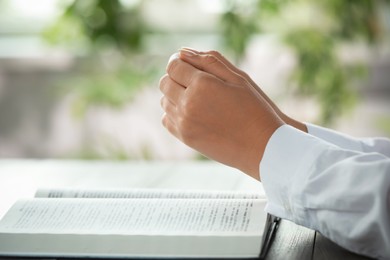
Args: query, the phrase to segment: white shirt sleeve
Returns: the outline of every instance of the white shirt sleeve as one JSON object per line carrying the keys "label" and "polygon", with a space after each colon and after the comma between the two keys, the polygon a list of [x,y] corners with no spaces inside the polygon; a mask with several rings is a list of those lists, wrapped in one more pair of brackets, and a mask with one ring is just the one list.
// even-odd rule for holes
{"label": "white shirt sleeve", "polygon": [[[390,259],[390,159],[384,155],[389,153],[390,146],[380,148],[385,152],[362,152],[358,149],[348,149],[342,144],[338,146],[326,141],[328,137],[324,136],[320,138],[300,131],[288,125],[284,125],[277,129],[267,144],[260,166],[261,179],[268,198],[267,212],[276,216],[290,220],[298,224],[317,230],[331,240],[345,248],[357,253],[381,259]],[[341,143],[333,139],[333,143]]]}
{"label": "white shirt sleeve", "polygon": [[308,129],[308,133],[324,140],[328,142],[336,145],[344,149],[363,152],[367,153],[370,152],[375,152],[380,153],[390,158],[390,140],[385,138],[355,138],[339,132],[309,123],[305,123]]}

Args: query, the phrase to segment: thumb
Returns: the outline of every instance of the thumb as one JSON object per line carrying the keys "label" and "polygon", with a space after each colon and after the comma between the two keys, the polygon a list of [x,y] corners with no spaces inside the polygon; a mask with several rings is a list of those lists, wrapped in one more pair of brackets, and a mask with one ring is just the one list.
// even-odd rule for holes
{"label": "thumb", "polygon": [[184,61],[201,70],[211,74],[215,76],[224,81],[235,83],[241,83],[243,78],[238,74],[225,65],[224,63],[215,56],[211,54],[205,53],[203,54],[197,53],[187,49],[181,49],[179,53],[179,57]]}

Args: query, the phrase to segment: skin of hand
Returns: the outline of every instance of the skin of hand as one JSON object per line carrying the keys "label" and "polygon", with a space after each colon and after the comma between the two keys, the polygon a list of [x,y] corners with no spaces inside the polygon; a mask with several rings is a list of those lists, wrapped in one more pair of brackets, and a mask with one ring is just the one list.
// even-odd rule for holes
{"label": "skin of hand", "polygon": [[255,90],[251,84],[246,78],[232,70],[214,55],[198,53],[183,48],[176,57],[171,58],[167,66],[167,74],[161,78],[159,86],[164,95],[161,100],[161,105],[165,112],[161,121],[169,132],[186,144],[210,158],[230,166],[237,168],[256,179],[260,180],[259,165],[268,141],[272,135],[284,122],[259,92]]}
{"label": "skin of hand", "polygon": [[229,69],[245,78],[251,85],[268,103],[285,123],[290,125],[302,131],[307,133],[308,131],[306,125],[292,118],[291,118],[282,112],[275,104],[262,90],[245,72],[239,69],[235,66],[229,61],[221,54],[218,52],[213,50],[204,52],[193,49],[192,48],[184,47],[183,50],[186,50],[199,54],[207,55],[208,54],[212,55],[216,57],[228,67]]}

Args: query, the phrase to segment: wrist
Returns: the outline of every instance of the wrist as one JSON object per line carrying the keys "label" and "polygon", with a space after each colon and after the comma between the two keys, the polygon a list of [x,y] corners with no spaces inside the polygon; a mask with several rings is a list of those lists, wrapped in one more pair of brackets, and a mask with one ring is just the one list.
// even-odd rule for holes
{"label": "wrist", "polygon": [[260,181],[261,181],[261,174],[259,171],[259,166],[264,154],[267,145],[272,136],[277,129],[286,123],[278,117],[274,117],[273,120],[268,121],[268,127],[264,128],[259,126],[253,132],[252,138],[250,138],[251,142],[249,145],[249,149],[242,155],[249,155],[245,159],[243,164],[239,167],[241,171],[245,172],[248,175]]}
{"label": "wrist", "polygon": [[291,118],[288,116],[282,113],[281,117],[284,122],[289,125],[293,127],[306,133],[308,132],[307,126],[303,123]]}

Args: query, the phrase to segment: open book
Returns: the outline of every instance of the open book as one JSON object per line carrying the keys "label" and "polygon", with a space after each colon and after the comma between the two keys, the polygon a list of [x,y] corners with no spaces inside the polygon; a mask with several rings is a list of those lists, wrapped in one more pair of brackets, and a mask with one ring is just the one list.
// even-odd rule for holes
{"label": "open book", "polygon": [[51,257],[145,258],[259,258],[262,251],[265,235],[269,236],[269,231],[266,227],[267,215],[264,211],[266,198],[256,193],[152,190],[47,190],[37,190],[35,198],[17,201],[0,221],[0,256]]}

